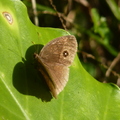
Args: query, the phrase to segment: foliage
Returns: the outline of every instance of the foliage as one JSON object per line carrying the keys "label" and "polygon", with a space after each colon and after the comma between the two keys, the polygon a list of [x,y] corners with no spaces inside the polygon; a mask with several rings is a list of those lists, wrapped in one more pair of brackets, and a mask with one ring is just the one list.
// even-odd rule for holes
{"label": "foliage", "polygon": [[[0,19],[0,39],[1,37],[0,44],[0,92],[1,90],[0,99],[0,119],[21,120],[59,120],[77,120],[81,119],[88,120],[97,120],[95,119],[104,120],[119,120],[120,118],[119,109],[120,111],[120,91],[118,87],[113,84],[107,84],[101,83],[94,79],[82,66],[77,56],[76,57],[73,64],[70,68],[70,77],[66,87],[60,94],[57,99],[52,98],[46,85],[43,80],[43,76],[39,75],[34,67],[34,60],[33,55],[36,49],[36,48],[40,48],[44,45],[49,41],[57,37],[62,36],[70,34],[64,30],[60,29],[40,27],[33,25],[29,19],[27,12],[26,7],[21,1],[17,0],[5,0],[0,2],[0,10],[1,14]],[[87,35],[83,37],[98,38],[100,38],[104,41],[97,43],[105,47],[109,45],[107,49],[113,57],[117,53],[113,46],[111,46],[108,37],[112,37],[106,35],[111,32],[105,21],[103,21],[98,25],[95,19],[101,20],[97,12],[93,10],[92,12],[96,12],[97,18],[93,18],[94,24],[93,28],[89,30],[85,28],[79,27],[75,25],[75,28],[71,28],[71,33],[74,33],[79,40],[80,37],[77,30]],[[103,31],[101,30],[103,27]],[[81,43],[83,42],[81,39]]]}

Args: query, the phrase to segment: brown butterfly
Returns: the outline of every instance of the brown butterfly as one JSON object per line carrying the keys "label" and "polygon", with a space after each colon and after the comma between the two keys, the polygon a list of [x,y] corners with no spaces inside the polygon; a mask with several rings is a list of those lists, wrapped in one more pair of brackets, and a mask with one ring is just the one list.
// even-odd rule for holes
{"label": "brown butterfly", "polygon": [[44,77],[52,95],[56,98],[57,98],[57,96],[64,88],[68,80],[69,76],[69,67],[72,63],[74,59],[75,55],[77,51],[77,43],[76,38],[72,35],[69,35],[65,36],[59,37],[49,42],[48,44],[43,47],[39,54],[35,53],[35,58],[38,62],[40,67],[39,66],[39,71],[41,72]]}

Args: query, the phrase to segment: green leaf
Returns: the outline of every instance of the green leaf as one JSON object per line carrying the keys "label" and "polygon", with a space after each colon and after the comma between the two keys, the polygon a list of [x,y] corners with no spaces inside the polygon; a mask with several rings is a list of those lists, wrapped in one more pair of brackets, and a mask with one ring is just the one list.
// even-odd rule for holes
{"label": "green leaf", "polygon": [[119,109],[120,111],[120,92],[119,88],[112,84],[105,84],[101,83],[96,80],[88,73],[85,70],[82,66],[77,56],[76,57],[73,64],[70,68],[70,75],[69,80],[66,86],[63,91],[59,94],[57,99],[52,98],[46,85],[43,80],[43,77],[37,73],[37,70],[35,69],[34,62],[33,54],[35,52],[49,41],[57,37],[62,36],[70,34],[62,29],[44,28],[38,27],[33,25],[30,21],[28,17],[26,7],[21,1],[17,0],[4,0],[0,2],[0,93],[0,119],[5,120],[9,119],[10,120],[98,120],[119,120],[120,118]]}
{"label": "green leaf", "polygon": [[[55,14],[56,13],[54,9],[52,9],[49,7],[43,5],[37,4],[36,7],[38,11],[46,11],[50,13]],[[23,3],[27,6],[32,7],[31,1],[29,1],[23,0]]]}
{"label": "green leaf", "polygon": [[116,1],[112,0],[106,0],[106,1],[110,8],[115,17],[119,20],[120,20],[120,9],[118,5],[117,7]]}
{"label": "green leaf", "polygon": [[111,37],[112,39],[112,34],[108,26],[107,27],[106,19],[104,17],[100,17],[99,13],[98,13],[97,9],[93,8],[91,10],[91,14],[93,22],[93,28],[92,28],[94,32],[95,33],[91,33],[91,31],[88,31],[87,34],[88,34],[93,38],[99,43],[105,47],[112,55],[117,56],[118,52],[115,50],[116,49],[112,47],[110,43]]}

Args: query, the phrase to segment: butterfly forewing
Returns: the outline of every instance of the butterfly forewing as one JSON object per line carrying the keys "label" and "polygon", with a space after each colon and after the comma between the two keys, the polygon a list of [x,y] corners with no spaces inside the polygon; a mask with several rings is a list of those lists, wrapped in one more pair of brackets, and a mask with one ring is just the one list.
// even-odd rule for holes
{"label": "butterfly forewing", "polygon": [[[55,39],[50,42],[44,47],[43,48],[40,53],[39,56],[40,54],[41,59],[43,59],[45,61],[54,64],[52,63],[57,63],[65,65],[69,65],[67,66],[71,65],[71,64],[73,61],[75,54],[77,50],[77,43],[75,37],[73,35],[69,35],[67,36],[59,37]],[[68,54],[68,56],[64,56],[65,52],[69,53]]]}

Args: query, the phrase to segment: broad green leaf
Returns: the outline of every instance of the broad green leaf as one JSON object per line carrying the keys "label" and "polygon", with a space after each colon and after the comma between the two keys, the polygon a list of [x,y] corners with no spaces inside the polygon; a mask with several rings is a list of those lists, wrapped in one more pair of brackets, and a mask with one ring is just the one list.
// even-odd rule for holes
{"label": "broad green leaf", "polygon": [[21,1],[17,0],[4,0],[0,2],[0,119],[3,120],[120,120],[120,113],[119,115],[120,108],[120,92],[119,88],[112,84],[104,84],[99,82],[93,78],[90,74],[85,71],[76,55],[74,62],[70,68],[70,75],[69,80],[66,86],[63,91],[59,94],[57,99],[52,98],[42,76],[38,73],[35,67],[34,62],[33,54],[43,47],[41,46],[44,45],[51,40],[57,37],[62,36],[70,34],[69,33],[61,29],[47,28],[43,28],[35,26],[30,22],[25,5]]}

